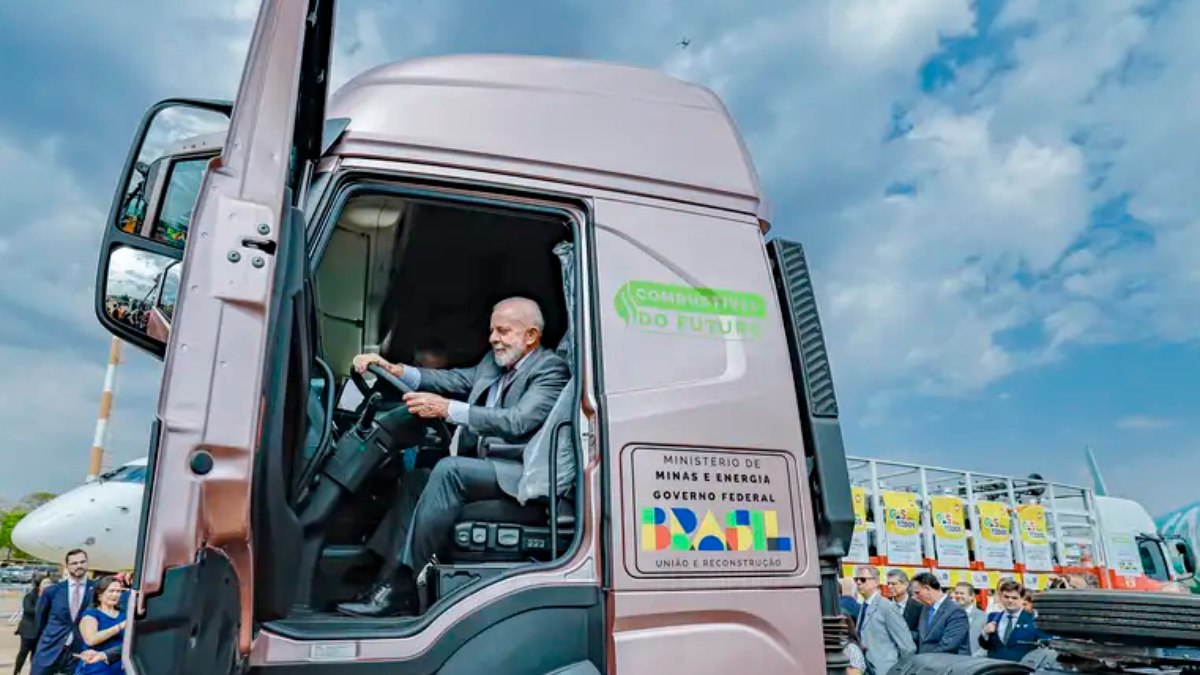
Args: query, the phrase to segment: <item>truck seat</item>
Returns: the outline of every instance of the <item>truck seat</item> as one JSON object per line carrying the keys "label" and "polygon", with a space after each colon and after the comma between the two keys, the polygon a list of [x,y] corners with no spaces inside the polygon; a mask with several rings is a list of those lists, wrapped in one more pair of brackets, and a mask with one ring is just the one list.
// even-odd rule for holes
{"label": "truck seat", "polygon": [[[543,499],[535,500],[523,505],[510,497],[469,503],[464,508],[454,528],[454,535],[448,562],[514,562],[531,560],[548,560],[553,557],[548,500]],[[569,497],[560,497],[556,508],[558,525],[557,530],[558,543],[557,551],[560,555],[569,547],[573,537],[575,521],[575,506]]]}

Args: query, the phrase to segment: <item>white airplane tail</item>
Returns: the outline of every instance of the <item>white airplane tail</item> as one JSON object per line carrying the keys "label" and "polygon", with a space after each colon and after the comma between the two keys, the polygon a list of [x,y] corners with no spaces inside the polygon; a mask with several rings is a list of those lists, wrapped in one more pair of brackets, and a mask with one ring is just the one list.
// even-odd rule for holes
{"label": "white airplane tail", "polygon": [[1086,446],[1086,455],[1094,486],[1094,493],[1098,496],[1108,496],[1107,488],[1100,470],[1098,463],[1090,446]]}

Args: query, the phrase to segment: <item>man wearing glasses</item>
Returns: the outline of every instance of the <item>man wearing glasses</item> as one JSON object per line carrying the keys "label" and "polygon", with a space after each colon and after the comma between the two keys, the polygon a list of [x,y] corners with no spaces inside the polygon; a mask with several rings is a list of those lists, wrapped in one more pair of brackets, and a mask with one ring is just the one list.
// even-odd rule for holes
{"label": "man wearing glasses", "polygon": [[871,672],[877,675],[886,675],[897,662],[916,651],[916,646],[905,620],[895,606],[880,593],[880,571],[874,567],[862,566],[856,571],[854,582],[863,601],[857,619],[858,636]]}

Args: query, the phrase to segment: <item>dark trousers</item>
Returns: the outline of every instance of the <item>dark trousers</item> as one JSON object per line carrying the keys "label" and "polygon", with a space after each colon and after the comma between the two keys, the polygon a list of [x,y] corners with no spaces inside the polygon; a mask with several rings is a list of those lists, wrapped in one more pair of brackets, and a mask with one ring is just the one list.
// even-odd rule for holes
{"label": "dark trousers", "polygon": [[25,664],[27,659],[31,656],[36,648],[37,643],[37,639],[21,638],[19,649],[16,658],[14,670],[14,675],[19,675]]}
{"label": "dark trousers", "polygon": [[471,457],[452,456],[439,460],[422,487],[419,480],[411,480],[412,473],[402,481],[398,498],[367,545],[386,561],[380,578],[385,580],[404,566],[411,573],[418,573],[434,555],[444,550],[451,540],[453,527],[466,503],[501,498],[506,494],[500,488],[493,463],[487,460]]}
{"label": "dark trousers", "polygon": [[74,656],[76,652],[69,648],[63,647],[52,665],[48,668],[44,668],[40,669],[35,666],[31,666],[32,675],[69,675],[74,673],[79,662]]}

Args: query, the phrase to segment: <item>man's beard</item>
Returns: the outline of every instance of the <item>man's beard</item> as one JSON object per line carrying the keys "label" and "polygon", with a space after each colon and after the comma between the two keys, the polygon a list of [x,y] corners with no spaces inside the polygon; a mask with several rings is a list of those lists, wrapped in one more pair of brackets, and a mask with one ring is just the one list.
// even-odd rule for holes
{"label": "man's beard", "polygon": [[513,347],[503,347],[493,349],[494,356],[498,365],[504,368],[508,368],[517,362],[523,354],[519,346]]}

